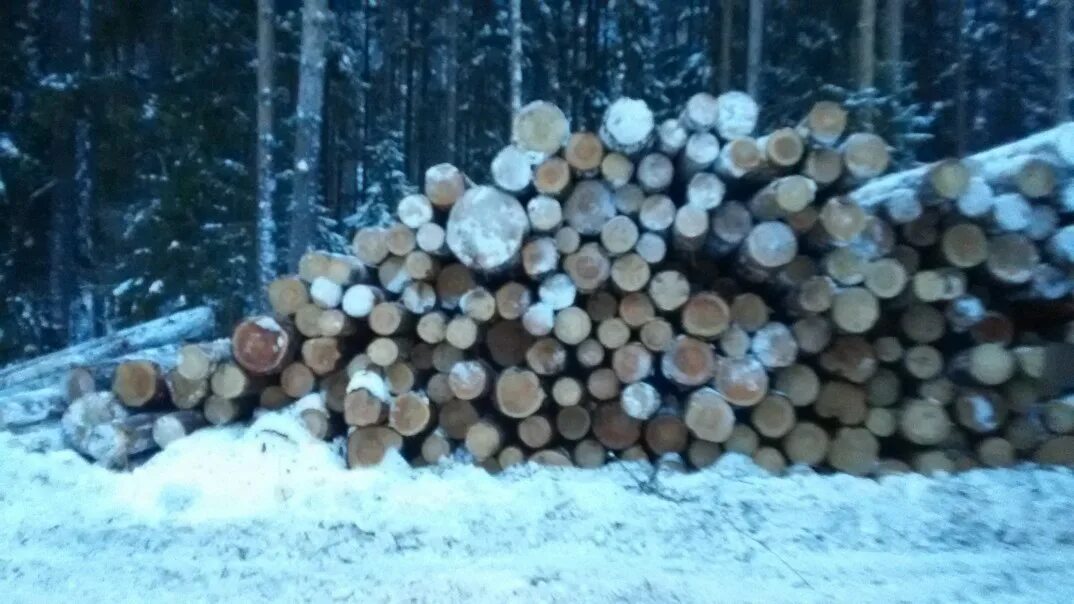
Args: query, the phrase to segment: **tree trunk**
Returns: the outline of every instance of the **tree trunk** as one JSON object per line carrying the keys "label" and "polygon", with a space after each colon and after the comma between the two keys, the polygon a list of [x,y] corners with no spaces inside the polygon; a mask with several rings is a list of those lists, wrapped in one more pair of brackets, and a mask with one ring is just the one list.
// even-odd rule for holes
{"label": "tree trunk", "polygon": [[296,270],[303,254],[313,246],[316,232],[319,166],[325,74],[325,50],[328,22],[330,18],[326,0],[304,0],[302,36],[299,73],[298,96],[296,111],[296,133],[293,187],[294,191],[290,214],[291,225],[290,234],[289,265]]}
{"label": "tree trunk", "polygon": [[760,93],[762,62],[764,23],[764,0],[750,0],[749,7],[749,22],[747,52],[747,81],[746,88],[749,95],[756,100],[761,98]]}
{"label": "tree trunk", "polygon": [[257,148],[258,192],[257,227],[259,283],[264,290],[277,276],[276,222],[273,213],[273,202],[276,185],[273,163],[273,152],[275,147],[273,95],[274,91],[275,27],[275,0],[258,0],[258,19],[257,116],[258,135]]}
{"label": "tree trunk", "polygon": [[720,41],[719,70],[719,91],[724,92],[730,90],[732,73],[732,45],[734,10],[735,0],[721,0]]}
{"label": "tree trunk", "polygon": [[956,26],[958,30],[956,34],[956,46],[954,116],[955,144],[955,154],[961,157],[966,154],[967,144],[967,131],[966,80],[966,43],[965,0],[957,0]]}
{"label": "tree trunk", "polygon": [[[876,0],[861,0],[858,24],[858,53],[857,86],[860,93],[875,96],[871,91],[875,88],[875,41],[876,19]],[[863,116],[863,124],[867,130],[872,130],[875,111],[875,98],[870,98],[867,102]]]}
{"label": "tree trunk", "polygon": [[510,27],[511,37],[510,60],[510,98],[512,115],[516,114],[522,106],[522,71],[523,65],[521,0],[510,0]]}
{"label": "tree trunk", "polygon": [[904,0],[887,0],[884,20],[886,25],[884,44],[884,57],[887,63],[888,75],[888,84],[891,95],[899,95],[903,85],[903,58],[902,41],[904,26]]}
{"label": "tree trunk", "polygon": [[1071,63],[1070,42],[1071,0],[1058,0],[1057,4],[1056,27],[1056,121],[1060,123],[1070,120],[1071,116],[1070,105],[1070,81]]}

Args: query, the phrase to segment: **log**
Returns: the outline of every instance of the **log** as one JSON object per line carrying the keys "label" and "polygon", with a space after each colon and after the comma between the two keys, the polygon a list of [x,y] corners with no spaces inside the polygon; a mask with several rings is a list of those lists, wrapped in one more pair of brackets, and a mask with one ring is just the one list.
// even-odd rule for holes
{"label": "log", "polygon": [[815,182],[819,188],[824,188],[832,185],[841,179],[844,172],[843,158],[835,149],[819,148],[813,148],[808,153],[801,173]]}
{"label": "log", "polygon": [[644,323],[639,330],[638,339],[646,348],[655,353],[662,353],[669,347],[675,336],[674,329],[669,321],[661,318],[654,318]]}
{"label": "log", "polygon": [[628,184],[634,173],[634,164],[628,157],[620,153],[613,152],[605,155],[601,163],[601,175],[605,182],[615,188],[624,186]]}
{"label": "log", "polygon": [[752,456],[752,460],[757,466],[774,475],[780,475],[784,473],[787,465],[786,460],[783,455],[778,449],[768,446],[762,446],[757,449]]}
{"label": "log", "polygon": [[338,284],[324,277],[317,277],[311,282],[310,289],[310,298],[313,303],[323,309],[330,309],[337,308],[342,300],[343,288]]}
{"label": "log", "polygon": [[618,404],[610,403],[602,403],[597,406],[593,416],[593,423],[592,428],[593,434],[602,445],[614,451],[621,451],[637,443],[641,436],[641,422],[625,413]]}
{"label": "log", "polygon": [[467,191],[452,207],[447,224],[447,243],[452,252],[461,263],[472,269],[487,272],[503,269],[516,260],[529,225],[526,212],[514,197],[487,186],[479,186]]}
{"label": "log", "polygon": [[243,320],[235,329],[232,336],[232,352],[235,362],[254,375],[265,375],[277,373],[287,364],[294,355],[296,344],[292,326],[267,316],[258,316]]}
{"label": "log", "polygon": [[593,370],[589,375],[586,382],[586,386],[587,390],[592,397],[601,401],[607,401],[615,399],[620,396],[622,385],[612,368],[601,367]]}
{"label": "log", "polygon": [[153,407],[163,404],[166,400],[168,393],[164,378],[164,372],[160,366],[150,361],[127,361],[117,366],[112,383],[112,390],[124,405],[134,408]]}
{"label": "log", "polygon": [[837,292],[832,299],[831,320],[840,329],[848,333],[857,334],[864,333],[872,328],[880,318],[880,308],[876,296],[867,289],[859,287],[852,287]]}
{"label": "log", "polygon": [[412,437],[423,433],[433,426],[434,416],[434,410],[429,400],[424,394],[415,392],[406,392],[394,398],[391,403],[389,414],[389,426],[403,437]]}
{"label": "log", "polygon": [[[520,318],[532,303],[532,293],[526,285],[518,282],[509,282],[499,288],[496,292],[495,296],[497,312],[504,320],[515,320]],[[562,303],[563,299],[558,297],[551,297],[546,301],[554,305]]]}
{"label": "log", "polygon": [[554,233],[561,225],[563,221],[562,205],[557,200],[545,195],[537,195],[530,199],[526,204],[527,215],[532,229],[539,233]]}
{"label": "log", "polygon": [[431,222],[423,224],[417,228],[415,235],[415,241],[418,249],[436,257],[446,256],[448,252],[446,241],[446,232],[440,224]]}
{"label": "log", "polygon": [[759,115],[759,107],[755,100],[746,93],[738,91],[729,91],[717,96],[717,116],[715,128],[721,139],[728,140],[750,136],[756,128]]}
{"label": "log", "polygon": [[654,361],[652,353],[639,342],[631,342],[622,347],[615,350],[612,356],[612,368],[619,381],[624,384],[632,384],[648,378],[652,374]]}
{"label": "log", "polygon": [[[421,445],[421,457],[426,463],[435,465],[450,457],[452,448],[452,444],[442,431],[435,431],[426,436]],[[507,467],[501,458],[501,466]]]}
{"label": "log", "polygon": [[302,280],[296,277],[280,277],[269,283],[267,291],[270,306],[275,314],[283,316],[291,316],[302,306],[309,303],[308,287]]}
{"label": "log", "polygon": [[207,421],[214,426],[218,426],[236,422],[241,420],[248,416],[253,407],[254,399],[248,397],[240,398],[228,398],[213,394],[208,397],[204,404],[204,414]]}
{"label": "log", "polygon": [[286,394],[279,386],[273,385],[265,388],[259,395],[259,406],[265,409],[274,410],[283,408],[292,403],[294,399]]}
{"label": "log", "polygon": [[594,243],[587,243],[579,248],[574,252],[564,258],[563,265],[564,270],[570,281],[580,293],[589,293],[597,290],[608,280],[611,274],[611,264],[601,245]]}
{"label": "log", "polygon": [[675,170],[670,158],[660,153],[649,153],[643,157],[636,167],[635,178],[643,191],[650,194],[661,193],[668,189],[674,178]]}
{"label": "log", "polygon": [[470,426],[465,435],[465,448],[479,461],[490,458],[498,453],[504,444],[504,434],[500,426],[488,419],[482,419]]}
{"label": "log", "polygon": [[674,414],[672,410],[667,410],[645,424],[643,434],[643,440],[654,455],[660,456],[672,453],[681,453],[686,451],[689,441],[689,431],[683,419]]}
{"label": "log", "polygon": [[858,476],[866,476],[874,470],[878,462],[880,445],[875,436],[865,428],[841,428],[831,442],[828,454],[828,462],[835,470]]}
{"label": "log", "polygon": [[763,269],[773,269],[789,264],[798,252],[797,238],[792,230],[785,224],[781,222],[770,221],[760,223],[754,226],[745,240],[743,248],[745,256],[749,261]]}
{"label": "log", "polygon": [[562,110],[552,103],[545,101],[534,101],[522,107],[515,115],[512,124],[512,142],[521,149],[543,155],[550,155],[555,153],[567,142],[569,134],[568,121]]}
{"label": "log", "polygon": [[579,175],[588,177],[593,176],[599,171],[604,155],[604,147],[599,137],[591,132],[576,132],[571,134],[566,144],[563,154],[565,160],[572,170]]}
{"label": "log", "polygon": [[456,316],[449,321],[445,329],[445,341],[452,346],[460,350],[468,350],[474,347],[480,339],[482,329],[474,320],[466,316]]}
{"label": "log", "polygon": [[780,368],[792,365],[798,357],[798,345],[791,330],[783,323],[771,322],[766,324],[754,333],[752,338],[751,351],[755,358],[768,368]]}
{"label": "log", "polygon": [[528,241],[522,249],[522,262],[525,273],[532,279],[538,279],[556,270],[559,265],[560,256],[554,240],[548,236]]}
{"label": "log", "polygon": [[352,241],[352,251],[357,259],[368,267],[376,266],[382,263],[389,255],[388,244],[388,229],[378,226],[359,228]]}
{"label": "log", "polygon": [[520,421],[517,428],[518,438],[523,444],[532,449],[539,449],[546,446],[551,442],[554,435],[551,422],[546,417],[539,415],[532,415]]}
{"label": "log", "polygon": [[209,307],[198,307],[124,329],[112,334],[37,358],[9,365],[0,370],[0,391],[22,384],[48,378],[56,378],[75,367],[103,362],[146,349],[186,340],[195,340],[208,337],[214,326],[214,315]]}
{"label": "log", "polygon": [[473,360],[456,363],[451,367],[449,377],[449,386],[457,398],[464,400],[474,400],[483,396],[489,391],[495,379],[492,370],[480,361]]}
{"label": "log", "polygon": [[664,233],[673,225],[676,212],[676,207],[671,198],[665,195],[659,194],[649,196],[644,199],[639,210],[638,221],[641,227],[650,232],[660,234]]}
{"label": "log", "polygon": [[493,182],[506,193],[517,195],[525,193],[533,183],[534,157],[522,149],[514,145],[509,145],[504,147],[499,151],[491,162],[490,171]]}
{"label": "log", "polygon": [[171,370],[166,376],[166,387],[168,391],[168,398],[177,409],[193,409],[200,405],[210,393],[209,379],[205,378],[192,380],[185,377],[176,370]]}
{"label": "log", "polygon": [[343,408],[343,418],[346,425],[362,427],[383,424],[388,418],[389,407],[386,401],[373,392],[364,388],[360,388],[347,393],[344,399]]}
{"label": "log", "polygon": [[559,374],[565,368],[567,361],[567,351],[557,339],[547,337],[536,340],[526,352],[526,360],[527,366],[539,375],[546,376]]}
{"label": "log", "polygon": [[639,231],[636,222],[628,216],[620,215],[609,219],[601,226],[600,239],[602,245],[609,255],[618,256],[631,251],[635,246],[639,237]]}
{"label": "log", "polygon": [[[494,401],[498,410],[508,417],[519,419],[530,417],[544,405],[547,395],[537,374],[529,370],[514,368],[509,368],[500,374],[496,381]],[[539,446],[530,445],[535,449]]]}
{"label": "log", "polygon": [[700,172],[693,175],[687,184],[686,197],[688,205],[707,211],[715,209],[723,203],[726,192],[726,187],[722,180],[714,174],[707,172]]}
{"label": "log", "polygon": [[591,425],[591,418],[589,410],[582,406],[575,405],[560,408],[557,412],[555,424],[557,433],[563,438],[568,440],[575,441],[583,439],[589,432]]}
{"label": "log", "polygon": [[69,403],[65,390],[57,386],[51,386],[45,388],[20,392],[11,395],[5,394],[0,397],[0,429],[9,430],[39,424],[55,418],[63,414]]}
{"label": "log", "polygon": [[815,423],[807,422],[799,422],[783,439],[781,443],[782,450],[786,453],[788,461],[793,464],[799,464],[811,466],[816,466],[826,459],[831,443],[827,432]]}
{"label": "log", "polygon": [[725,178],[730,180],[741,179],[754,174],[763,166],[763,152],[754,139],[750,138],[737,138],[730,141],[722,147],[714,165],[716,172]]}
{"label": "log", "polygon": [[592,322],[585,310],[575,306],[571,306],[557,312],[554,321],[553,333],[558,340],[570,346],[578,345],[590,335],[592,328]]}
{"label": "log", "polygon": [[741,407],[750,407],[760,402],[768,391],[769,380],[768,375],[764,367],[757,359],[750,357],[739,359],[724,359],[719,362],[716,370],[714,382],[716,389],[728,402]]}
{"label": "log", "polygon": [[264,377],[251,374],[234,363],[224,363],[219,366],[210,378],[210,386],[213,395],[225,398],[237,398],[259,392],[267,383]]}
{"label": "log", "polygon": [[803,137],[808,136],[812,141],[821,145],[830,146],[835,145],[845,132],[847,124],[847,111],[837,103],[829,101],[819,101],[813,105],[807,115],[797,128]]}
{"label": "log", "polygon": [[460,170],[451,164],[441,163],[428,168],[425,173],[423,191],[433,205],[437,208],[443,210],[451,208],[467,189],[467,180]]}
{"label": "log", "polygon": [[485,343],[488,353],[488,357],[493,363],[502,367],[508,367],[520,365],[525,361],[526,352],[533,342],[533,337],[525,330],[519,321],[501,321],[492,325],[485,334]]}
{"label": "log", "polygon": [[711,345],[700,340],[685,336],[678,336],[663,355],[661,361],[661,369],[664,376],[680,386],[691,387],[699,386],[713,379],[717,372],[717,359]]}
{"label": "log", "polygon": [[396,210],[396,215],[402,224],[412,229],[418,229],[423,225],[431,222],[434,218],[434,209],[432,203],[429,198],[422,194],[412,194],[404,197],[397,203]]}
{"label": "log", "polygon": [[176,441],[188,436],[208,423],[205,418],[203,412],[186,410],[160,415],[152,425],[152,438],[158,448],[165,449]]}
{"label": "log", "polygon": [[927,446],[940,444],[948,437],[952,429],[952,423],[943,407],[930,402],[918,400],[909,402],[902,410],[899,419],[899,433],[907,440],[914,444]]}
{"label": "log", "polygon": [[689,133],[679,120],[669,118],[660,123],[657,127],[656,133],[657,143],[657,149],[662,153],[669,156],[676,156],[685,146]]}
{"label": "log", "polygon": [[371,426],[353,430],[347,438],[347,460],[349,468],[361,468],[374,466],[380,464],[389,451],[399,451],[403,445],[403,438],[393,430],[384,426]]}
{"label": "log", "polygon": [[887,143],[881,138],[873,134],[865,133],[856,133],[850,135],[843,143],[840,148],[847,173],[850,177],[858,181],[863,181],[876,178],[885,172],[890,165],[891,159]]}
{"label": "log", "polygon": [[693,95],[689,98],[681,114],[678,122],[671,121],[682,128],[691,132],[706,131],[713,129],[716,125],[720,107],[716,97],[708,93],[702,92]]}
{"label": "log", "polygon": [[732,408],[728,403],[716,390],[707,387],[694,391],[687,399],[683,420],[685,425],[695,437],[709,442],[722,443],[729,439],[735,424],[735,418]]}
{"label": "log", "polygon": [[599,441],[592,439],[586,439],[577,443],[572,451],[571,458],[574,466],[581,468],[586,468],[591,469],[603,466],[608,457],[607,451]]}
{"label": "log", "polygon": [[644,101],[630,98],[620,98],[612,103],[605,111],[599,132],[600,138],[606,147],[626,155],[630,155],[639,152],[649,144],[653,136],[655,124],[652,112]]}
{"label": "log", "polygon": [[583,386],[579,380],[573,377],[567,376],[556,378],[552,388],[552,396],[554,401],[561,406],[571,406],[581,404],[584,393]]}
{"label": "log", "polygon": [[689,445],[687,449],[687,458],[690,464],[695,468],[699,470],[706,468],[715,464],[722,453],[722,449],[719,444],[701,440],[693,440]]}

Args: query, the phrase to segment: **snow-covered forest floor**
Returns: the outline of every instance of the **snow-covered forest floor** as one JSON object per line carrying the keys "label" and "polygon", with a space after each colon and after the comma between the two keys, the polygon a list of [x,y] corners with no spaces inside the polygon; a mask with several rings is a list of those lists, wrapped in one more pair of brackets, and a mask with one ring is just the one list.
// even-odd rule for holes
{"label": "snow-covered forest floor", "polygon": [[931,479],[913,475],[871,480],[797,472],[783,479],[765,476],[744,458],[731,457],[704,473],[655,475],[645,467],[619,464],[596,471],[524,467],[494,477],[463,463],[412,471],[400,460],[371,470],[347,471],[333,446],[311,440],[282,416],[265,416],[251,428],[208,429],[179,442],[131,473],[115,474],[90,466],[71,452],[30,453],[10,434],[0,434],[0,592],[5,602],[206,602],[210,601],[621,602],[1070,602],[1074,593],[1074,472],[1058,469],[992,470]]}

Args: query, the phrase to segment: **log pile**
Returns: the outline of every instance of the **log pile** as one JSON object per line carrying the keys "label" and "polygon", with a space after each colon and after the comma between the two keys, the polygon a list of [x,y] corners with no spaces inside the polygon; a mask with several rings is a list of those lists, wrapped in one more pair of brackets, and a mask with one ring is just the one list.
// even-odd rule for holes
{"label": "log pile", "polygon": [[205,425],[238,421],[261,409],[287,409],[318,438],[344,437],[350,467],[370,466],[394,449],[417,466],[460,455],[492,471],[527,461],[560,466],[596,467],[614,459],[654,461],[671,468],[706,467],[725,452],[743,453],[774,473],[797,463],[858,475],[1012,465],[1018,460],[1074,465],[1074,405],[1049,383],[1056,343],[1074,342],[1074,303],[1074,123],[970,158],[946,160],[889,176],[888,144],[874,134],[850,131],[847,111],[833,102],[819,102],[795,125],[757,132],[758,106],[744,93],[695,94],[678,114],[659,122],[644,101],[620,98],[608,107],[598,132],[571,131],[565,115],[552,103],[535,102],[520,109],[509,142],[491,161],[491,184],[476,185],[457,167],[443,163],[427,170],[422,188],[398,202],[394,223],[359,229],[349,254],[309,251],[294,274],[278,278],[267,290],[271,313],[245,319],[232,332],[230,350],[202,345],[184,347],[174,367],[132,360],[115,369],[112,392],[80,400],[78,413],[108,417],[110,429],[94,436],[97,449],[135,451],[149,440],[164,446]]}

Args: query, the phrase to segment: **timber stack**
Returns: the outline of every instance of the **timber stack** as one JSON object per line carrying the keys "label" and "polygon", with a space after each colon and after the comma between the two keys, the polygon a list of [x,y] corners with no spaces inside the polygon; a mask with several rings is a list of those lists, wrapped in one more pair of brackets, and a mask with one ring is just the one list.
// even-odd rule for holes
{"label": "timber stack", "polygon": [[246,319],[235,328],[229,345],[185,345],[172,366],[132,358],[115,367],[112,391],[81,398],[73,407],[111,427],[107,451],[166,445],[202,426],[240,421],[262,410],[287,409],[320,439],[344,438],[351,467],[375,465],[394,449],[417,466],[459,455],[493,471],[528,461],[560,466],[596,467],[614,459],[652,461],[671,468],[703,468],[727,452],[743,453],[774,473],[796,463],[858,475],[1007,466],[1022,460],[1074,465],[1074,398],[1063,396],[1048,382],[1053,343],[1074,342],[1074,177],[1074,123],[972,157],[945,160],[889,176],[890,148],[875,134],[851,131],[848,113],[840,104],[819,101],[798,123],[758,132],[759,106],[746,93],[695,94],[678,113],[659,122],[645,101],[626,98],[611,103],[597,132],[572,131],[561,109],[545,101],[530,103],[515,116],[511,140],[490,162],[490,184],[474,184],[461,169],[445,163],[427,169],[422,189],[398,201],[395,222],[358,229],[350,253],[308,252],[294,275],[279,277],[266,291],[271,313]]}

